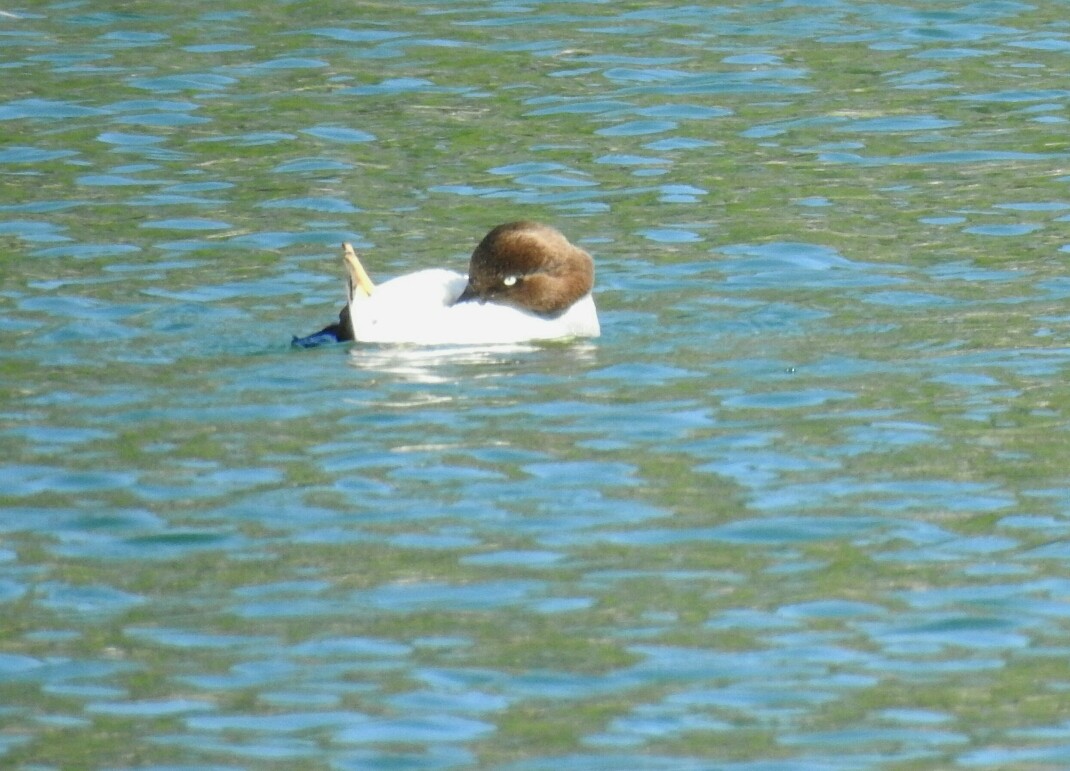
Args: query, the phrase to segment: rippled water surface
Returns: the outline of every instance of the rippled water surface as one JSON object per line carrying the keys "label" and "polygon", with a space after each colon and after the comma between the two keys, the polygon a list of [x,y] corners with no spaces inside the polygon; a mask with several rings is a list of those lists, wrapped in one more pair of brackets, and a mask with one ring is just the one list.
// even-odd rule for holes
{"label": "rippled water surface", "polygon": [[[0,13],[0,614],[0,763],[13,769],[779,769],[1070,768],[1070,346],[1069,24],[1064,2],[783,2],[683,5],[649,2],[168,3],[78,1],[7,6]],[[595,342],[483,349],[341,346],[296,351],[288,341],[332,319],[343,295],[338,243],[354,241],[375,277],[441,264],[457,268],[490,226],[521,217],[552,222],[596,256],[603,336]]]}

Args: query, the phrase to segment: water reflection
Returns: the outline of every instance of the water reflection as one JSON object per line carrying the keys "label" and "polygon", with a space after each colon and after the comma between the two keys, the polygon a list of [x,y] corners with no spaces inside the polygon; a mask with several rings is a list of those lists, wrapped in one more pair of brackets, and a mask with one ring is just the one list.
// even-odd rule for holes
{"label": "water reflection", "polygon": [[[559,365],[567,361],[577,367],[588,367],[596,360],[597,347],[589,342],[563,345],[501,344],[482,346],[464,346],[454,345],[425,347],[407,346],[361,346],[351,349],[348,360],[351,366],[370,375],[385,373],[404,381],[427,384],[458,384],[471,379],[486,379],[497,380],[515,373],[518,368],[532,372],[537,371],[537,363],[553,360]],[[430,403],[452,400],[444,396],[416,395],[416,406],[426,406]]]}
{"label": "water reflection", "polygon": [[[11,263],[2,283],[0,599],[8,624],[0,665],[6,720],[0,755],[14,767],[238,767],[265,762],[314,768],[832,768],[1057,765],[1065,758],[1066,484],[1067,281],[1055,256],[1066,252],[1064,32],[1056,4],[967,4],[939,9],[856,4],[778,4],[728,8],[506,3],[364,8],[360,19],[319,7],[131,15],[92,2],[5,12],[0,124],[15,138],[0,149],[0,233]],[[388,274],[464,260],[475,233],[519,216],[557,221],[596,255],[604,335],[595,344],[424,348],[350,345],[293,353],[287,341],[335,311],[341,291],[336,245],[354,241]]]}

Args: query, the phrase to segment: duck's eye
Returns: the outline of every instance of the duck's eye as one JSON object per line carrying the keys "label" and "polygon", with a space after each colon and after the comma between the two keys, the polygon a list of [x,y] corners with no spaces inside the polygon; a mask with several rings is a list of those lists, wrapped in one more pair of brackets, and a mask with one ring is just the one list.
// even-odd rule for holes
{"label": "duck's eye", "polygon": [[509,287],[513,286],[518,282],[518,277],[510,275],[503,278],[502,282],[504,286]]}

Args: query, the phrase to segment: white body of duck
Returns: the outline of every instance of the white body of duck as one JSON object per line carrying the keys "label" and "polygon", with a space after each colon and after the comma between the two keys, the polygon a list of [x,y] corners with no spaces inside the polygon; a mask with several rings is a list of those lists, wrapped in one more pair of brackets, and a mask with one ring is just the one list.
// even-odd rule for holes
{"label": "white body of duck", "polygon": [[535,223],[519,222],[498,226],[487,235],[471,255],[468,277],[445,269],[421,270],[373,286],[354,256],[350,268],[348,315],[353,340],[376,343],[447,344],[492,344],[598,336],[600,328],[592,293],[594,271],[592,257],[570,243],[555,229]]}
{"label": "white body of duck", "polygon": [[353,340],[372,343],[455,344],[490,344],[598,336],[600,329],[593,297],[589,293],[555,316],[542,316],[517,307],[493,302],[457,301],[468,285],[468,278],[460,273],[442,269],[429,269],[401,276],[376,285],[372,295],[355,294],[349,305]]}

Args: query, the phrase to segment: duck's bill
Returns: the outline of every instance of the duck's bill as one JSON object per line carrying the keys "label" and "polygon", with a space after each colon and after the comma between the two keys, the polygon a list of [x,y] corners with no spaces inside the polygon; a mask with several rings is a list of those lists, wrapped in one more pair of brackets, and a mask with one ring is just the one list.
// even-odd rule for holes
{"label": "duck's bill", "polygon": [[480,300],[479,295],[469,282],[461,293],[453,303],[459,303]]}

